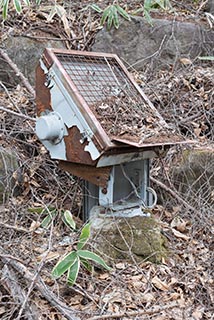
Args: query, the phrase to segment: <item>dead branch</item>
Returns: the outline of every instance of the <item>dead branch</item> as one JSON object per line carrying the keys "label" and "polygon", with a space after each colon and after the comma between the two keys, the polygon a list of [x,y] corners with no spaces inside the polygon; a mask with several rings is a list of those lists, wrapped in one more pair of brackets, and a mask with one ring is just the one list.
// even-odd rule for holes
{"label": "dead branch", "polygon": [[12,61],[6,52],[2,49],[0,49],[0,54],[4,59],[10,66],[14,71],[16,74],[21,80],[23,84],[30,93],[35,97],[35,91],[33,87],[31,85],[28,80],[19,69],[16,64]]}
{"label": "dead branch", "polygon": [[162,312],[162,311],[174,308],[174,307],[178,306],[178,303],[175,301],[165,306],[153,309],[146,310],[142,311],[124,312],[112,314],[95,316],[91,318],[87,319],[90,320],[109,319],[114,319],[119,318],[123,319],[125,317],[129,318],[132,317],[143,315],[151,315]]}
{"label": "dead branch", "polygon": [[30,233],[31,231],[22,227],[18,227],[13,225],[10,225],[1,221],[0,222],[0,226],[8,229],[12,229],[18,232],[21,232]]}
{"label": "dead branch", "polygon": [[167,186],[163,183],[153,177],[150,177],[150,179],[151,181],[159,186],[164,190],[170,194],[181,203],[188,209],[194,212],[198,212],[196,211],[198,210],[189,204],[183,199],[174,191],[169,187]]}
{"label": "dead branch", "polygon": [[34,121],[35,123],[36,119],[26,115],[19,113],[16,112],[4,107],[0,106],[0,111],[3,111],[14,115],[25,119],[28,120]]}
{"label": "dead branch", "polygon": [[[58,297],[49,289],[41,278],[38,278],[34,286],[35,289],[39,291],[44,298],[63,315],[66,319],[71,320],[80,320],[80,318],[75,315],[75,311],[73,310],[64,303],[58,299]],[[30,283],[32,283],[32,279],[34,279],[34,274],[27,269],[22,263],[15,261],[15,259],[7,258],[2,258],[3,262],[8,264],[15,269],[18,273],[22,275],[25,280]],[[0,253],[4,254],[4,251],[2,247],[0,247]]]}
{"label": "dead branch", "polygon": [[[4,287],[10,294],[13,298],[16,303],[22,304],[25,299],[26,293],[20,286],[18,283],[17,277],[13,271],[9,269],[7,265],[5,265],[2,271],[1,283]],[[35,306],[32,307],[29,303],[29,302],[26,304],[25,313],[26,317],[30,320],[35,320],[39,318],[37,313],[34,317],[35,311]]]}
{"label": "dead branch", "polygon": [[23,263],[23,261],[18,258],[15,257],[7,254],[1,254],[0,252],[0,258],[5,259],[11,259],[21,263]]}

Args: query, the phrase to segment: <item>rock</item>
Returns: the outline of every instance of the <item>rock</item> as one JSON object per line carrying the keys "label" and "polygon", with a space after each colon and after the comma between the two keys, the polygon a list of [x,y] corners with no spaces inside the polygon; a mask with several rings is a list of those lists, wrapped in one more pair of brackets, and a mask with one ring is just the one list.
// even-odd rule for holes
{"label": "rock", "polygon": [[[39,40],[21,36],[16,37],[12,36],[9,36],[1,43],[1,47],[6,50],[7,53],[12,60],[33,86],[35,83],[35,71],[36,67],[39,62],[40,57],[42,53],[46,47],[60,48],[65,48],[61,41],[52,41],[47,40],[39,41]],[[10,66],[2,60],[0,56],[0,80],[8,86],[8,84],[13,86],[17,85],[20,81],[15,75]],[[47,38],[51,35],[45,34]]]}
{"label": "rock", "polygon": [[187,150],[183,151],[182,159],[178,159],[176,164],[173,168],[171,173],[173,181],[176,183],[178,192],[185,195],[185,200],[191,203],[196,206],[204,206],[214,209],[214,149],[209,148],[205,149],[199,149]]}
{"label": "rock", "polygon": [[161,259],[166,256],[167,252],[165,245],[166,244],[166,240],[161,233],[160,227],[157,221],[151,217],[136,216],[131,218],[111,217],[96,217],[92,219],[92,224],[91,228],[93,248],[107,261],[111,263],[113,259],[114,263],[122,260],[133,261],[133,257],[138,262],[148,260],[152,262],[159,263],[163,260]]}
{"label": "rock", "polygon": [[0,147],[0,204],[6,201],[8,196],[12,194],[14,185],[15,185],[15,182],[13,178],[13,174],[16,169],[18,169],[19,165],[18,164],[18,160],[14,152],[8,149],[5,149]]}
{"label": "rock", "polygon": [[123,19],[118,30],[112,28],[109,32],[104,28],[96,35],[95,42],[92,49],[95,51],[114,53],[118,54],[118,56],[126,61],[130,68],[133,67],[138,70],[145,70],[145,68],[150,68],[154,70],[159,69],[174,68],[179,65],[183,58],[188,58],[190,61],[201,55],[214,55],[214,49],[213,45],[214,39],[214,30],[208,29],[204,26],[197,23],[184,22],[171,20],[157,19],[153,19],[153,27],[143,17],[133,17],[130,22]]}
{"label": "rock", "polygon": [[214,0],[208,0],[205,5],[205,11],[211,13],[213,16],[214,14]]}

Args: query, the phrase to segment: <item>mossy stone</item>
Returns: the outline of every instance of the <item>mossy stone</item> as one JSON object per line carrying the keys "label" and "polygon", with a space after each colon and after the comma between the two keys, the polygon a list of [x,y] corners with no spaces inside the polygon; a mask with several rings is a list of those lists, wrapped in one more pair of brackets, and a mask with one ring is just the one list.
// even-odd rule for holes
{"label": "mossy stone", "polygon": [[163,257],[167,257],[166,241],[165,237],[162,235],[160,226],[157,220],[152,217],[136,216],[131,218],[107,217],[97,217],[92,220],[92,238],[93,246],[105,259],[116,262],[119,260],[125,260],[129,261],[133,259],[138,262],[145,260],[157,263],[161,262]]}

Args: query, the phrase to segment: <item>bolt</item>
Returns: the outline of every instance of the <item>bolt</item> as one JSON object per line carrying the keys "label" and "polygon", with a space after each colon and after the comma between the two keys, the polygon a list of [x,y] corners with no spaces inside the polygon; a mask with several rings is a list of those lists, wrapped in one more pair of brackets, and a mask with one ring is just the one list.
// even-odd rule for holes
{"label": "bolt", "polygon": [[102,189],[102,193],[105,194],[107,194],[107,188],[106,187]]}

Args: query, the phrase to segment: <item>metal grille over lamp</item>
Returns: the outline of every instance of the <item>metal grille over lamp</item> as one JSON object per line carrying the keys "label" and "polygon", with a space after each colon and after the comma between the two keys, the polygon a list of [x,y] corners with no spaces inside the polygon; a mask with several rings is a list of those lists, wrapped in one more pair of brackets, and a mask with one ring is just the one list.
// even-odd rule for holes
{"label": "metal grille over lamp", "polygon": [[60,167],[84,179],[86,192],[84,200],[84,208],[86,219],[93,212],[100,214],[109,214],[130,216],[138,214],[145,214],[146,209],[154,206],[156,202],[156,193],[149,185],[149,159],[159,156],[164,156],[169,147],[176,143],[182,143],[182,139],[176,135],[132,78],[125,67],[116,55],[101,53],[46,49],[40,60],[36,73],[36,91],[37,113],[36,133],[38,137],[50,153],[51,158],[59,160]]}

